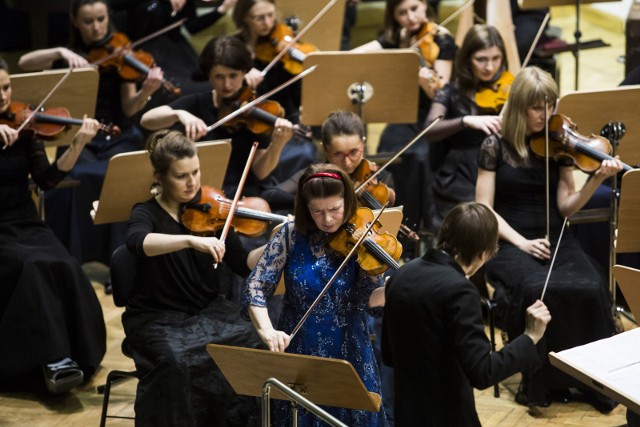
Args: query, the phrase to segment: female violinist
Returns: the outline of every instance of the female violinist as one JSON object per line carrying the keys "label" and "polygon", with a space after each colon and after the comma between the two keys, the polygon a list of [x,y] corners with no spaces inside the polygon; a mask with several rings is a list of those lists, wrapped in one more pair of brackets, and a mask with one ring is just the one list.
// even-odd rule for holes
{"label": "female violinist", "polygon": [[232,152],[223,187],[226,194],[232,196],[239,181],[253,142],[258,140],[259,146],[243,194],[250,196],[258,195],[265,179],[272,173],[278,164],[282,150],[292,137],[292,123],[283,118],[278,118],[271,133],[255,135],[246,125],[235,129],[223,126],[207,133],[207,126],[216,122],[224,108],[233,103],[244,90],[243,85],[244,76],[251,68],[252,61],[249,50],[238,38],[225,36],[212,39],[205,47],[200,57],[201,70],[209,78],[213,91],[184,96],[168,105],[155,108],[142,115],[141,125],[150,130],[167,128],[176,124],[182,125],[187,136],[194,140],[210,140],[231,138]]}
{"label": "female violinist", "polygon": [[[357,203],[350,178],[340,169],[332,165],[311,165],[302,175],[296,197],[295,221],[287,223],[277,232],[269,243],[245,285],[242,309],[248,312],[259,335],[271,351],[313,355],[347,360],[352,364],[369,391],[380,393],[380,380],[370,341],[366,313],[375,311],[379,314],[384,303],[384,288],[380,276],[368,276],[352,258],[350,262],[291,341],[289,335],[315,298],[345,258],[329,248],[328,241],[355,212]],[[360,426],[383,426],[383,414],[339,408],[324,408],[347,425]],[[265,304],[267,297],[273,294],[282,275],[285,283],[284,306],[276,329],[271,322]],[[278,425],[290,425],[290,404],[278,400],[274,416]],[[314,425],[314,415],[307,413],[299,416],[299,426]]]}
{"label": "female violinist", "polygon": [[[322,146],[327,162],[340,167],[344,171],[354,180],[355,174],[366,169],[375,171],[377,166],[364,158],[364,146],[366,137],[364,135],[364,126],[360,118],[353,112],[338,110],[330,114],[324,122],[321,128]],[[273,209],[292,212],[299,181],[305,170],[303,169],[294,174],[290,178],[274,187],[264,191],[261,196],[267,200]],[[377,185],[381,185],[387,193],[387,198],[378,201],[383,205],[388,201],[390,206],[394,205],[396,197],[393,182],[393,178],[389,172],[384,171],[379,175]]]}
{"label": "female violinist", "polygon": [[[124,80],[113,67],[101,67],[96,108],[96,119],[116,125],[122,130],[120,137],[109,138],[99,135],[89,143],[69,177],[81,182],[77,188],[51,191],[46,198],[47,222],[80,262],[99,261],[108,264],[113,250],[124,242],[124,225],[107,225],[96,227],[88,214],[94,201],[99,199],[101,189],[108,161],[115,154],[143,149],[143,135],[131,118],[142,110],[151,96],[161,88],[163,73],[159,67],[152,67],[139,89],[134,82]],[[70,15],[70,48],[60,47],[33,51],[22,56],[19,63],[22,68],[29,71],[67,67],[76,68],[86,66],[88,62],[86,58],[95,46],[102,43],[112,35],[107,0],[74,0],[71,4]]]}
{"label": "female violinist", "polygon": [[[388,124],[379,138],[378,152],[395,152],[421,131],[431,105],[431,100],[439,88],[449,83],[452,72],[453,62],[457,48],[453,38],[447,30],[430,21],[427,16],[427,0],[387,0],[384,18],[384,31],[379,38],[353,50],[356,51],[373,51],[383,49],[409,48],[426,35],[418,50],[422,60],[422,65],[418,71],[420,88],[419,93],[418,118],[417,123],[405,124]],[[431,228],[431,219],[433,215],[432,173],[430,157],[437,153],[429,154],[436,146],[428,146],[424,137],[422,143],[415,144],[402,157],[402,162],[398,165],[392,165],[389,169],[392,173],[398,189],[398,203],[403,205],[409,223]]]}
{"label": "female violinist", "polygon": [[[551,255],[559,244],[545,299],[553,318],[540,345],[541,352],[558,351],[611,336],[614,330],[606,282],[601,271],[597,270],[569,230],[564,230],[562,240],[558,242],[563,218],[571,216],[583,206],[602,182],[622,169],[619,159],[603,161],[600,167],[580,190],[576,189],[573,176],[574,168],[569,160],[550,161],[549,218],[550,236],[545,238],[546,214],[545,161],[534,154],[530,146],[530,136],[545,129],[545,97],[548,103],[546,115],[550,115],[558,95],[558,88],[550,75],[536,67],[527,67],[519,72],[515,79],[504,116],[501,134],[492,135],[483,141],[478,164],[479,168],[476,190],[477,201],[493,208],[499,223],[500,248],[496,257],[486,264],[487,278],[496,289],[494,297],[504,309],[504,325],[510,337],[518,336],[524,329],[523,315],[527,306],[539,298],[548,272]],[[523,372],[523,379],[516,401],[522,404],[547,406],[552,398],[565,401],[571,397],[568,388],[577,386],[559,371],[551,367],[546,357],[543,365]],[[608,412],[613,408],[612,401],[598,395],[593,404],[602,411]]]}
{"label": "female violinist", "polygon": [[475,99],[476,93],[500,77],[507,67],[506,54],[503,41],[496,28],[486,25],[476,25],[469,30],[457,55],[454,71],[454,80],[438,92],[435,97],[427,118],[427,123],[439,116],[445,117],[435,125],[429,134],[429,142],[438,142],[446,152],[444,158],[439,161],[435,172],[433,188],[436,212],[433,223],[437,228],[448,211],[458,203],[473,200],[475,196],[475,185],[477,173],[477,157],[482,140],[488,135],[500,131],[500,119],[497,115],[499,111],[495,111],[489,114],[480,112]]}
{"label": "female violinist", "polygon": [[192,235],[182,223],[180,217],[183,206],[195,197],[200,187],[200,167],[196,144],[177,131],[159,131],[149,137],[147,145],[156,180],[160,185],[160,194],[133,207],[127,230],[127,247],[136,257],[136,271],[133,288],[122,320],[140,379],[135,402],[136,424],[146,426],[169,425],[199,426],[206,425],[255,426],[260,412],[250,399],[236,396],[223,374],[213,365],[205,347],[212,343],[258,348],[262,344],[248,321],[241,319],[238,306],[223,296],[223,269],[211,267],[215,261],[244,277],[255,264],[263,247],[248,253],[232,228],[223,243],[217,236],[203,237]]}
{"label": "female violinist", "polygon": [[[60,393],[69,391],[91,377],[98,368],[106,349],[106,333],[101,307],[91,284],[77,260],[70,255],[51,230],[38,217],[29,187],[30,176],[42,190],[52,188],[72,169],[82,150],[97,132],[100,123],[85,117],[68,150],[51,165],[48,160],[42,141],[28,134],[20,133],[6,124],[0,126],[0,175],[0,275],[2,282],[0,289],[0,336],[0,382],[7,384],[24,384],[23,378],[34,372],[43,377],[50,393]],[[12,91],[7,63],[0,57],[0,118],[6,114],[11,105]]]}

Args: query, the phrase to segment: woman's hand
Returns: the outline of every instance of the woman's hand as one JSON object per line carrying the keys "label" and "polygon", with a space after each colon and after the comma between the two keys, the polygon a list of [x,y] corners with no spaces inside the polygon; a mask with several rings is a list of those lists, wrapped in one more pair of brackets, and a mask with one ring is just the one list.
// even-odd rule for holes
{"label": "woman's hand", "polygon": [[519,245],[517,247],[521,250],[529,254],[535,258],[541,260],[550,259],[551,254],[550,249],[550,244],[547,239],[539,238],[541,239],[525,240]]}
{"label": "woman's hand", "polygon": [[186,0],[170,0],[171,5],[172,9],[172,16],[174,16],[183,9],[184,6],[186,2]]}
{"label": "woman's hand", "polygon": [[290,336],[282,331],[276,330],[272,328],[263,328],[265,329],[258,328],[257,331],[262,341],[266,344],[270,351],[279,352],[283,352],[288,346],[290,342]]}
{"label": "woman's hand", "polygon": [[163,72],[161,68],[157,66],[153,66],[150,70],[142,84],[143,92],[144,93],[149,95],[155,93],[162,85],[163,80],[164,76]]}
{"label": "woman's hand", "polygon": [[191,236],[190,245],[192,248],[200,252],[212,254],[211,255],[213,258],[215,263],[221,262],[224,256],[225,252],[225,243],[214,237],[209,237]]}
{"label": "woman's hand", "polygon": [[83,117],[83,121],[81,127],[77,132],[74,138],[73,142],[79,145],[79,148],[82,148],[94,138],[100,129],[100,124],[97,120],[88,118],[86,114]]}
{"label": "woman's hand", "polygon": [[3,149],[7,147],[12,145],[17,140],[19,135],[18,131],[5,124],[0,124],[0,139],[3,144]]}
{"label": "woman's hand", "polygon": [[79,68],[84,67],[88,65],[87,59],[81,56],[69,49],[61,46],[58,50],[58,53],[61,59],[68,63],[69,68]]}
{"label": "woman's hand", "polygon": [[437,90],[440,89],[441,85],[440,79],[434,70],[428,67],[420,67],[418,76],[419,80],[419,84],[422,89],[429,98],[433,99]]}
{"label": "woman's hand", "polygon": [[186,136],[193,141],[197,141],[203,137],[207,134],[207,126],[203,120],[184,110],[177,110],[176,113],[180,121],[184,127]]}
{"label": "woman's hand", "polygon": [[615,175],[623,169],[623,165],[618,156],[616,156],[615,159],[608,160],[604,160],[601,164],[600,168],[595,172],[595,176],[604,180],[605,179]]}
{"label": "woman's hand", "polygon": [[462,120],[464,126],[470,128],[480,130],[484,132],[488,135],[498,133],[501,129],[501,117],[492,115],[488,115],[484,116],[464,116]]}
{"label": "woman's hand", "polygon": [[545,304],[541,300],[536,300],[536,302],[526,309],[525,329],[524,333],[530,337],[535,346],[543,336],[547,326],[551,319],[551,316],[549,311]]}
{"label": "woman's hand", "polygon": [[284,145],[290,140],[293,134],[293,126],[291,122],[287,120],[282,118],[278,118],[275,123],[271,139],[272,143]]}
{"label": "woman's hand", "polygon": [[255,68],[253,68],[248,72],[246,73],[244,77],[246,82],[248,86],[254,89],[256,89],[259,85],[264,79],[264,77],[261,72]]}

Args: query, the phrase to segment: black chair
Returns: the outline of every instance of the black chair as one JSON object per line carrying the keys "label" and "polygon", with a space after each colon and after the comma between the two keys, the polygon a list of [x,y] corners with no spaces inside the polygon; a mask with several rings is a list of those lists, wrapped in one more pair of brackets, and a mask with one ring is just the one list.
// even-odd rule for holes
{"label": "black chair", "polygon": [[[136,270],[136,256],[129,251],[124,244],[115,250],[111,258],[110,267],[111,282],[113,289],[113,296],[114,302],[117,307],[125,307],[134,284],[134,278]],[[107,415],[111,386],[115,383],[127,379],[134,378],[138,378],[138,371],[129,371],[111,370],[108,375],[104,385],[98,387],[98,393],[104,393],[102,412],[100,423],[100,427],[104,427],[106,422],[106,418],[120,418],[133,419],[132,417],[114,416]],[[128,349],[127,341],[125,337],[121,346],[123,354],[128,357],[132,357]]]}

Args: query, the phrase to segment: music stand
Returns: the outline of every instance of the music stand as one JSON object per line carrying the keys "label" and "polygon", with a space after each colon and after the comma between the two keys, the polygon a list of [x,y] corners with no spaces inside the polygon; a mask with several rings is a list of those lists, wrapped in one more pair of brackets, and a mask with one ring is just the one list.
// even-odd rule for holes
{"label": "music stand", "polygon": [[[340,50],[341,38],[346,0],[338,0],[326,13],[300,40],[314,44],[320,51],[336,51]],[[293,21],[291,23],[298,26],[296,32],[300,31],[328,2],[327,0],[305,0],[303,3],[298,0],[276,0],[276,6],[278,13],[280,19],[285,22]]]}
{"label": "music stand", "polygon": [[331,112],[340,109],[354,112],[359,115],[364,123],[415,123],[417,119],[419,86],[418,81],[418,73],[420,62],[418,52],[408,49],[396,49],[377,52],[314,52],[308,55],[304,62],[304,69],[319,65],[316,71],[302,79],[302,94],[301,121],[308,125],[321,125]]}
{"label": "music stand", "polygon": [[[99,80],[99,72],[92,68],[73,69],[74,70],[47,102],[44,107],[66,107],[73,118],[82,118],[84,114],[94,118]],[[13,91],[13,98],[18,101],[28,103],[34,108],[41,102],[49,91],[54,87],[67,71],[68,70],[50,70],[36,73],[14,74],[10,77]],[[46,146],[66,146],[72,143],[75,132],[66,132],[57,139],[50,141],[46,141]]]}
{"label": "music stand", "polygon": [[[359,410],[378,412],[380,408],[381,398],[377,393],[369,392],[351,364],[344,360],[269,351],[212,344],[207,344],[207,351],[237,394],[259,397],[263,396],[263,384],[274,377],[315,404]],[[275,399],[292,401],[290,397],[276,390],[272,392]],[[295,406],[292,402],[294,425],[297,418]]]}
{"label": "music stand", "polygon": [[[524,10],[531,9],[547,8],[555,6],[575,5],[576,9],[576,25],[574,35],[575,41],[575,45],[572,51],[575,61],[575,90],[578,90],[579,84],[579,52],[581,48],[581,45],[588,45],[592,42],[580,43],[580,41],[582,34],[580,30],[580,6],[584,3],[592,3],[601,2],[601,0],[518,0],[519,7]],[[621,0],[604,0],[606,2],[619,1]]]}
{"label": "music stand", "polygon": [[636,319],[640,320],[640,270],[625,266],[617,265],[614,268],[614,274],[617,280],[619,286],[629,306],[630,310],[634,317]]}
{"label": "music stand", "polygon": [[[132,207],[137,203],[145,201],[151,197],[150,190],[153,180],[153,169],[149,160],[149,155],[146,150],[117,154],[110,159],[101,191],[98,207],[95,211],[94,224],[98,225],[124,221],[129,219]],[[198,142],[198,155],[200,160],[201,178],[202,185],[210,185],[220,188],[226,172],[231,150],[230,140]]]}
{"label": "music stand", "polygon": [[618,233],[616,247],[616,253],[621,253],[640,252],[640,224],[637,223],[640,216],[640,170],[633,170],[624,174],[622,180],[622,188],[625,190],[621,192],[620,203],[618,214]]}

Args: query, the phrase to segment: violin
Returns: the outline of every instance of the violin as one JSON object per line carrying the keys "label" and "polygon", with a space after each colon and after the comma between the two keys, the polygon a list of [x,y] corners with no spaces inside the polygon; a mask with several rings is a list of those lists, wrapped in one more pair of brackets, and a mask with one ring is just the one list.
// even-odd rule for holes
{"label": "violin", "polygon": [[[83,119],[72,118],[69,110],[63,107],[44,108],[39,112],[35,113],[33,118],[25,128],[24,131],[33,133],[40,138],[47,140],[53,140],[57,138],[67,131],[71,125],[82,125]],[[15,129],[19,128],[27,118],[33,114],[33,109],[29,104],[15,101],[12,101],[8,110],[0,119],[0,124],[5,124]],[[111,136],[116,136],[120,135],[120,130],[117,126],[100,123],[99,131]]]}
{"label": "violin", "polygon": [[[153,56],[148,52],[141,50],[131,51],[131,43],[127,36],[121,33],[114,32],[90,49],[88,55],[88,60],[92,63],[97,63],[101,67],[108,68],[113,67],[117,69],[119,74],[124,80],[131,81],[135,81],[140,80],[148,74],[150,69],[155,63]],[[180,94],[181,90],[168,80],[163,79],[162,83],[164,88],[170,93],[176,96]]]}
{"label": "violin", "polygon": [[475,99],[476,104],[481,111],[493,114],[497,114],[500,112],[507,101],[511,86],[515,78],[513,74],[506,70],[503,70],[499,77],[494,81],[486,85],[476,92]]}
{"label": "violin", "polygon": [[[612,149],[610,142],[604,137],[593,134],[585,136],[577,132],[577,126],[566,116],[561,114],[551,115],[548,123],[549,133],[549,156],[553,157],[556,161],[563,158],[572,160],[575,166],[585,173],[591,174],[599,169],[603,160],[614,160],[611,155]],[[530,145],[533,152],[540,157],[545,157],[545,147],[546,143],[544,133],[540,136],[534,136],[531,140]],[[631,166],[623,163],[624,172],[631,170]]]}
{"label": "violin", "polygon": [[[269,63],[279,54],[294,37],[293,31],[290,27],[283,23],[277,23],[274,27],[270,35],[257,42],[255,49],[255,57],[262,62]],[[303,71],[302,63],[306,57],[307,54],[318,50],[316,46],[310,43],[300,42],[295,42],[281,60],[285,70],[291,74],[296,75]]]}
{"label": "violin", "polygon": [[[225,197],[224,192],[214,187],[202,186],[195,198],[183,206],[181,217],[182,223],[194,233],[206,235],[215,233],[223,228],[231,209],[232,201]],[[239,203],[231,224],[237,233],[249,237],[257,237],[265,233],[269,222],[284,222],[289,219],[285,216],[271,213],[268,203],[259,197],[243,197]]]}
{"label": "violin", "polygon": [[426,22],[415,37],[420,41],[417,47],[422,58],[426,64],[423,65],[431,67],[435,62],[439,54],[440,50],[439,46],[435,42],[434,38],[437,33],[438,25],[436,25],[431,22]]}
{"label": "violin", "polygon": [[[357,192],[358,197],[365,205],[371,209],[381,209],[383,205],[389,201],[389,189],[387,185],[376,179],[371,181],[367,185]],[[358,187],[360,183],[367,181],[370,176],[377,170],[377,166],[372,162],[366,159],[363,159],[351,175],[351,177],[355,182],[355,187]],[[407,237],[418,242],[419,237],[415,231],[412,230],[407,226],[401,223],[399,231]]]}
{"label": "violin", "polygon": [[[358,249],[358,257],[357,261],[361,268],[371,275],[381,274],[389,268],[396,270],[400,267],[397,261],[402,253],[402,246],[394,236],[387,232],[379,232],[380,224],[376,223],[372,228],[371,234],[365,238],[362,244]],[[356,212],[329,240],[329,245],[334,251],[346,257],[351,249],[358,241],[364,231],[375,217],[372,211],[365,207],[359,207]]]}
{"label": "violin", "polygon": [[[271,133],[275,124],[277,119],[285,116],[285,109],[276,101],[270,100],[266,100],[259,103],[244,113],[224,123],[222,126],[227,127],[234,131],[238,130],[242,126],[246,126],[248,130],[255,134],[261,135]],[[254,90],[248,87],[244,87],[236,99],[232,101],[223,101],[218,113],[218,120],[222,119],[243,105],[254,100],[256,96]],[[310,135],[298,125],[294,125],[293,132],[297,135],[310,140]]]}

